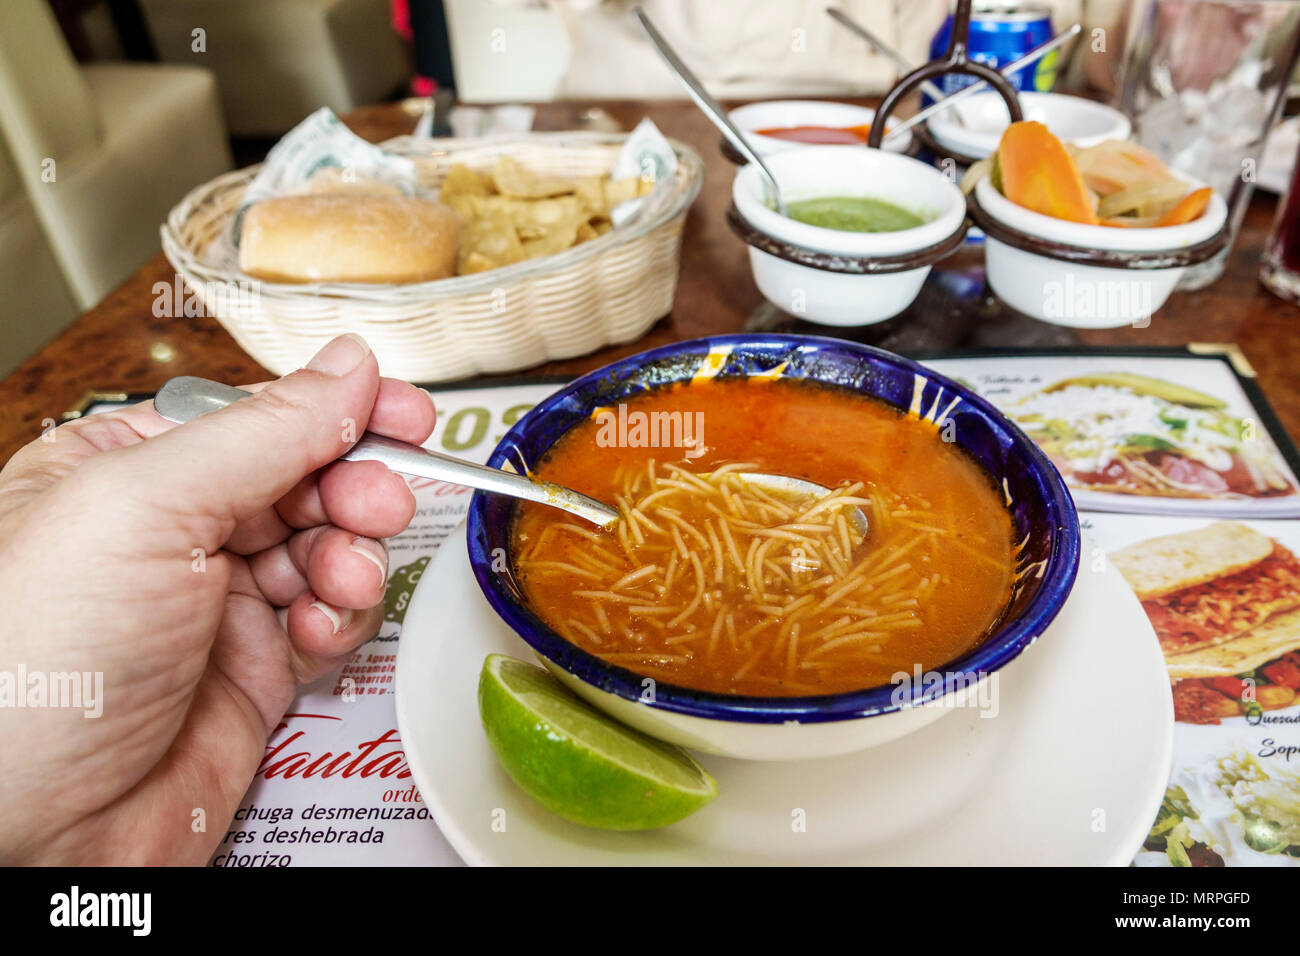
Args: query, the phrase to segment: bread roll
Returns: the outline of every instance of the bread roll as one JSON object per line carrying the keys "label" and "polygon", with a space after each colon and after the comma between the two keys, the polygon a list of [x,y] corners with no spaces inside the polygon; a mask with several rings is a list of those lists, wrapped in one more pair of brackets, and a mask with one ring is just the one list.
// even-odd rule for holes
{"label": "bread roll", "polygon": [[453,275],[456,268],[459,224],[452,209],[430,200],[369,194],[327,193],[276,198],[255,203],[246,211],[240,241],[240,269],[248,275],[265,280],[284,282],[348,282],[394,284],[435,280]]}

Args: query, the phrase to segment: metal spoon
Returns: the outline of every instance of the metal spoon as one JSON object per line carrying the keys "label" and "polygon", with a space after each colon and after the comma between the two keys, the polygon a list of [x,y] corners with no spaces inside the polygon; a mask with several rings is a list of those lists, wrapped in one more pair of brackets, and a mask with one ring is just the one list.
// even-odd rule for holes
{"label": "metal spoon", "polygon": [[725,110],[707,91],[699,79],[685,64],[639,6],[634,8],[633,12],[647,36],[683,86],[690,97],[719,130],[732,147],[760,170],[765,184],[768,200],[781,215],[788,215],[788,210],[775,178],[762,159],[746,140],[743,134],[727,115]]}
{"label": "metal spoon", "polygon": [[[611,527],[622,517],[617,510],[601,502],[558,485],[426,450],[415,445],[365,431],[349,451],[340,456],[343,461],[379,461],[393,471],[508,495],[556,507],[603,527]],[[253,393],[198,377],[184,376],[170,379],[154,398],[155,411],[170,421],[183,423],[247,397]]]}
{"label": "metal spoon", "polygon": [[[560,509],[605,528],[613,527],[622,517],[620,512],[606,504],[554,483],[484,466],[428,450],[413,444],[365,431],[349,451],[340,456],[341,461],[379,461],[395,472],[441,481],[536,502]],[[248,397],[254,393],[198,377],[182,376],[169,380],[155,396],[154,408],[164,418],[175,423],[184,423]],[[803,496],[827,495],[831,490],[812,482],[787,476],[759,473],[740,473],[737,477],[758,487],[780,494],[794,493]],[[860,509],[846,507],[844,511],[856,536],[861,540],[868,531],[867,517]]]}
{"label": "metal spoon", "polygon": [[[831,493],[831,489],[810,481],[789,476],[755,472],[740,472],[735,476],[748,484],[767,491],[775,492],[778,497],[788,495],[803,497],[820,497]],[[840,506],[856,539],[855,544],[865,538],[869,527],[868,519],[863,511],[857,507]]]}

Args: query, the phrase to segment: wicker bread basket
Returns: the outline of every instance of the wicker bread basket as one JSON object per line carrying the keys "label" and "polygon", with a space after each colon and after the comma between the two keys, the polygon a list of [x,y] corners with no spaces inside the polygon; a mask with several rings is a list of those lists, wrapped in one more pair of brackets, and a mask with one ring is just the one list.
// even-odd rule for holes
{"label": "wicker bread basket", "polygon": [[[257,167],[223,175],[192,191],[172,210],[161,230],[162,246],[169,262],[244,350],[276,375],[299,367],[330,338],[347,331],[362,333],[375,351],[383,374],[422,383],[521,369],[638,338],[671,309],[677,278],[681,233],[686,213],[701,187],[704,165],[693,149],[673,141],[678,165],[670,196],[652,216],[640,218],[564,252],[473,275],[405,285],[341,283],[295,284],[260,282],[234,270],[213,267],[204,261],[205,250],[228,226]],[[388,151],[414,159],[422,186],[438,187],[452,163],[487,171],[502,154],[542,176],[608,175],[625,137],[617,134],[564,132],[494,140],[420,140],[403,136],[383,144]]]}

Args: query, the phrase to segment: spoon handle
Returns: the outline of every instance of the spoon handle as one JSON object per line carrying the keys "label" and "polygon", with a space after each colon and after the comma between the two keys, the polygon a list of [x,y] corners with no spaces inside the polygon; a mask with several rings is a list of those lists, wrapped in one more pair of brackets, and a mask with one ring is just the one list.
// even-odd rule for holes
{"label": "spoon handle", "polygon": [[[562,509],[602,527],[609,527],[619,519],[619,512],[603,503],[558,485],[430,451],[413,444],[367,432],[339,459],[349,461],[379,461],[393,471],[532,501]],[[155,396],[154,405],[157,412],[169,421],[183,423],[247,397],[253,393],[192,375],[170,379]]]}
{"label": "spoon handle", "polygon": [[[832,18],[865,41],[894,64],[903,75],[911,72],[916,68],[907,59],[840,9],[835,7],[827,7],[826,12]],[[931,81],[925,80],[920,85],[922,90],[934,100],[941,100],[947,95]]]}
{"label": "spoon handle", "polygon": [[640,25],[660,55],[673,71],[691,98],[721,132],[733,148],[762,171],[770,196],[783,216],[788,212],[773,175],[762,159],[746,140],[743,134],[729,117],[726,111],[707,91],[700,80],[680,58],[641,8],[637,6],[633,11]]}

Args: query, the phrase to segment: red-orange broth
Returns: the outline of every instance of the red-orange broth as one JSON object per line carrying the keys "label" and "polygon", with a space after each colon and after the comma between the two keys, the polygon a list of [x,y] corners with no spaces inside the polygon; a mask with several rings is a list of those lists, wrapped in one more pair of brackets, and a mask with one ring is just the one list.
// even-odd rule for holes
{"label": "red-orange broth", "polygon": [[[558,633],[597,656],[649,677],[696,689],[762,697],[846,692],[889,683],[897,672],[937,668],[971,650],[987,636],[1008,604],[1013,574],[1012,522],[990,477],[954,444],[944,443],[934,425],[847,390],[788,380],[718,379],[657,389],[570,429],[537,467],[537,475],[618,506],[625,517],[609,532],[545,506],[521,502],[512,531],[514,565],[529,606]],[[833,489],[838,501],[861,506],[871,523],[865,540],[854,541],[841,505],[756,491],[736,476],[736,469],[801,477]],[[701,439],[697,449],[680,447],[689,438]]]}

